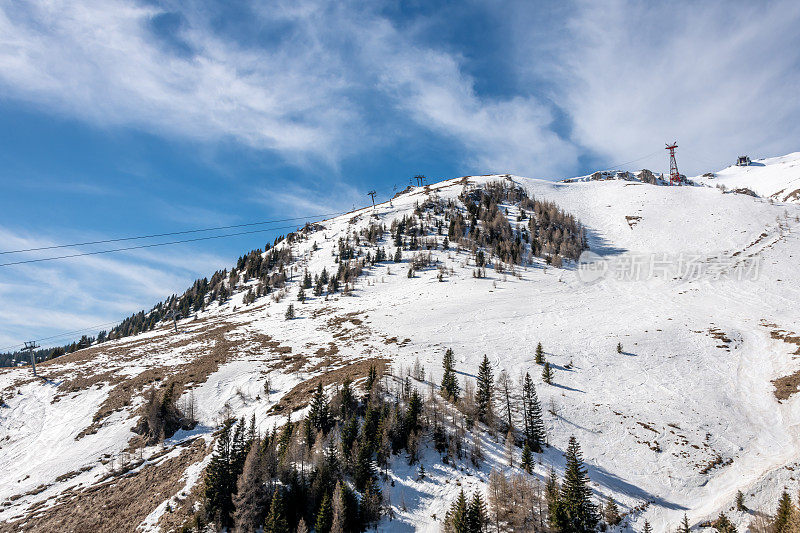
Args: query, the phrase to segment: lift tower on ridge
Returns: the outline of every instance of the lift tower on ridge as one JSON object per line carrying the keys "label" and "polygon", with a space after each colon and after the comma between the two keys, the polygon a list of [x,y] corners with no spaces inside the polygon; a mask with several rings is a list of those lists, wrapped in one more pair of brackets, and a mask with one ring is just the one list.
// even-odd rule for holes
{"label": "lift tower on ridge", "polygon": [[680,174],[679,174],[675,157],[675,149],[677,149],[677,142],[673,142],[672,146],[668,143],[665,149],[670,151],[670,185],[679,185],[681,182]]}

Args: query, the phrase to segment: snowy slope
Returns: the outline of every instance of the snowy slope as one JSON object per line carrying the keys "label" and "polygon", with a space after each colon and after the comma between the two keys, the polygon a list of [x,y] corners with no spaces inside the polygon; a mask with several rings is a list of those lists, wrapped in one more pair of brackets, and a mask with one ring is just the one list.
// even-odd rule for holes
{"label": "snowy slope", "polygon": [[[555,269],[538,260],[515,274],[487,271],[487,279],[474,279],[471,254],[453,249],[433,252],[450,273],[439,283],[435,268],[406,277],[408,252],[402,265],[381,262],[360,278],[352,296],[312,297],[302,304],[295,300],[297,273],[283,302],[267,297],[243,307],[241,291],[222,307],[214,304],[194,318],[179,322],[181,333],[173,336],[169,327],[103,345],[42,365],[41,373],[51,379],[33,382],[23,368],[0,372],[0,389],[9,407],[0,409],[0,478],[12,481],[0,485],[0,521],[11,521],[42,511],[109,474],[108,458],[123,461],[135,420],[128,418],[142,400],[137,393],[96,422],[98,407],[119,393],[121,384],[143,380],[149,373],[187,372],[202,356],[217,360],[191,387],[201,422],[197,429],[169,440],[167,456],[183,453],[178,444],[199,436],[209,442],[226,409],[244,417],[254,413],[263,432],[285,417],[266,413],[292,388],[327,371],[324,353],[335,345],[334,368],[376,357],[389,359],[396,373],[418,360],[438,384],[443,350],[453,348],[461,380],[474,374],[483,355],[515,377],[530,370],[545,410],[550,445],[536,471],[542,476],[551,463],[558,468],[570,434],[579,438],[597,496],[612,495],[625,511],[649,502],[625,527],[637,531],[647,518],[658,532],[670,529],[686,513],[695,525],[725,510],[742,527],[750,518],[730,511],[736,491],[743,490],[749,508],[770,510],[784,486],[796,489],[790,468],[800,465],[800,394],[778,402],[771,381],[800,369],[793,353],[798,347],[780,339],[784,332],[798,332],[800,292],[800,206],[723,192],[712,187],[667,187],[622,180],[559,183],[516,177],[469,177],[469,187],[506,178],[525,188],[531,196],[551,200],[586,224],[591,249],[608,268],[606,277],[587,283],[573,263]],[[482,486],[492,466],[504,465],[502,446],[483,434],[488,461],[481,469],[456,469],[442,465],[435,453],[427,454],[429,476],[422,481],[399,459],[390,493],[397,517],[381,529],[439,531],[440,519],[460,488]],[[456,199],[465,186],[460,178],[413,190],[386,203],[329,220],[307,240],[292,244],[298,272],[333,268],[333,251],[339,238],[373,222],[392,223],[429,197]],[[184,497],[166,493],[141,519],[143,530],[154,530],[167,505]],[[540,341],[556,372],[554,385],[543,384],[532,354]],[[195,459],[176,483],[187,493],[205,463]],[[165,461],[159,446],[137,451],[145,462],[139,468]],[[294,302],[299,319],[283,320],[289,302]],[[268,374],[274,391],[267,398],[262,387]],[[79,435],[94,422],[95,434]],[[733,276],[752,266],[743,280]],[[702,472],[720,456],[722,464]],[[792,171],[789,159],[777,165]],[[286,353],[300,357],[288,364]]]}
{"label": "snowy slope", "polygon": [[782,202],[800,202],[800,152],[796,152],[784,156],[755,160],[748,166],[737,166],[733,165],[716,173],[714,177],[701,176],[693,179],[710,186],[722,185],[731,190],[747,188],[762,196]]}

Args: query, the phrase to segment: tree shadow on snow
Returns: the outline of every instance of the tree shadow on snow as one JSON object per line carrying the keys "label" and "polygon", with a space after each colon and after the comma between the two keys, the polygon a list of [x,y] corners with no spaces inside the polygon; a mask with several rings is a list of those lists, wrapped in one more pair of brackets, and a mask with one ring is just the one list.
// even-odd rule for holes
{"label": "tree shadow on snow", "polygon": [[626,249],[614,246],[609,240],[601,236],[595,231],[588,228],[584,227],[585,232],[590,251],[602,256],[619,255],[626,252]]}

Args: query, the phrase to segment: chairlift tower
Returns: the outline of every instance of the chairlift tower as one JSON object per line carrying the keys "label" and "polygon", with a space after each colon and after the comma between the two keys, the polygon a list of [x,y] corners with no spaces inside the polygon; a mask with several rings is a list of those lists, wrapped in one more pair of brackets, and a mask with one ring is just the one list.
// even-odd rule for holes
{"label": "chairlift tower", "polygon": [[32,367],[33,375],[37,377],[35,356],[33,350],[39,347],[34,340],[30,342],[25,342],[25,349],[29,351],[30,359]]}
{"label": "chairlift tower", "polygon": [[669,150],[670,154],[670,185],[678,185],[682,182],[678,170],[675,155],[675,151],[678,147],[676,142],[674,142],[671,145],[667,143],[666,150]]}

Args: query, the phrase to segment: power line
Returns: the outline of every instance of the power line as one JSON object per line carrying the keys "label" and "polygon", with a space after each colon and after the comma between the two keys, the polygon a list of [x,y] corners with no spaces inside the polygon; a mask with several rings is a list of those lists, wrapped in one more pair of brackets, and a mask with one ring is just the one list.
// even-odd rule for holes
{"label": "power line", "polygon": [[271,220],[256,222],[231,225],[163,233],[138,236],[134,236],[83,242],[30,248],[5,251],[0,251],[0,255],[38,251],[82,246],[144,239],[204,232],[243,227],[249,227],[259,225],[298,220],[302,220],[340,215],[345,213],[345,211],[329,213],[282,219]]}
{"label": "power line", "polygon": [[[31,342],[38,342],[56,339],[62,337],[72,336],[73,335],[90,331],[93,331],[106,326],[117,325],[124,319],[114,321],[96,325],[76,330],[36,339]],[[7,352],[16,348],[23,347],[24,343],[20,343],[0,348],[0,352]]]}
{"label": "power line", "polygon": [[286,226],[239,232],[227,234],[194,238],[158,243],[140,245],[113,249],[79,253],[50,257],[24,260],[0,264],[1,267],[56,260],[96,255],[125,251],[157,247],[178,244],[238,236],[278,230],[296,228],[293,224],[292,226]]}

